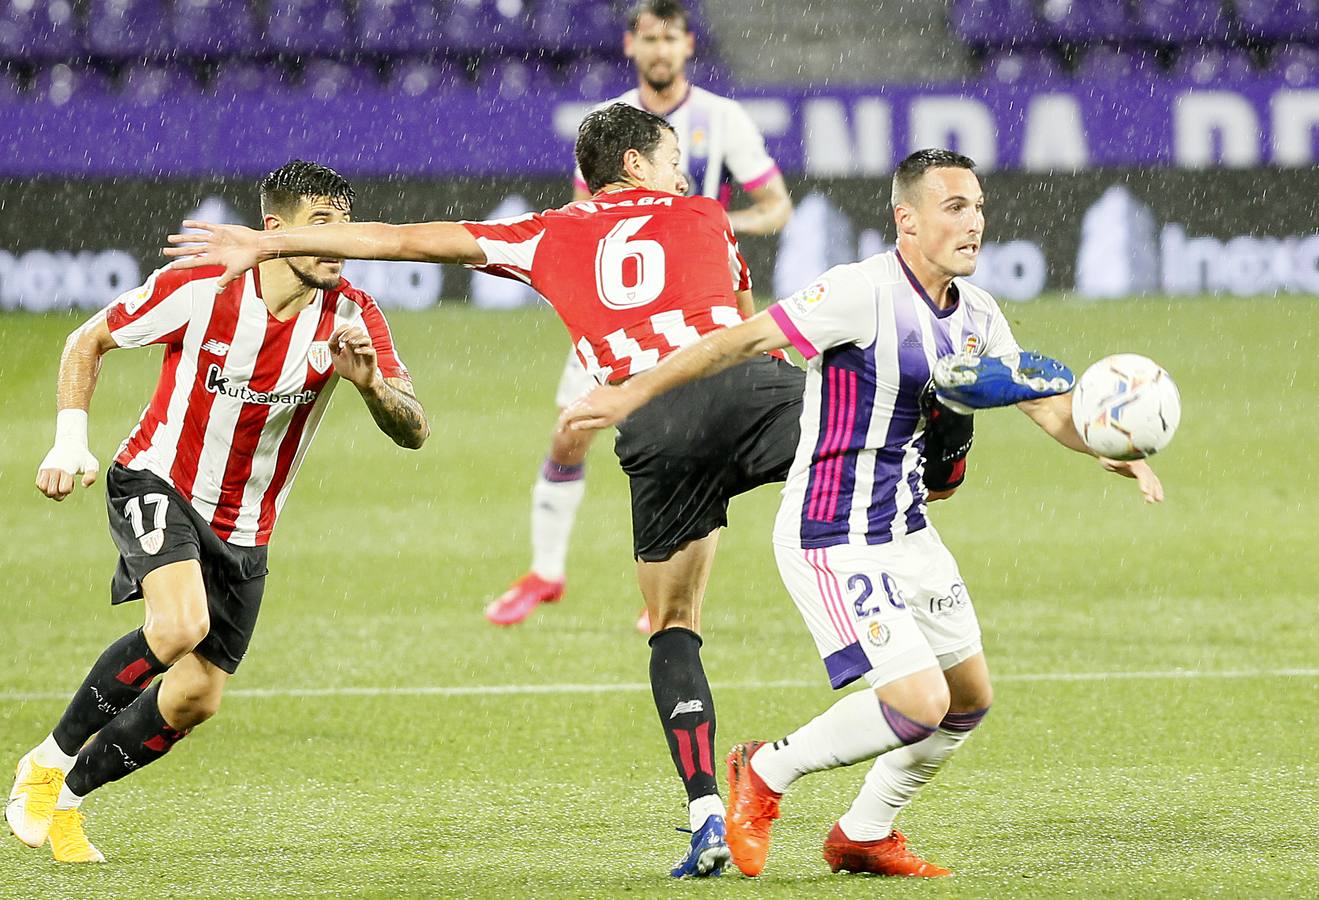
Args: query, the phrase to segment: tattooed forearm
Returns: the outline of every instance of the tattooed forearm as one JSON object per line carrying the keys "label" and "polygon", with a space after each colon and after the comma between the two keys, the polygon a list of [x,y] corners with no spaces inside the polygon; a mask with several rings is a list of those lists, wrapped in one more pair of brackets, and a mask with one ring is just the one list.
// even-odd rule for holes
{"label": "tattooed forearm", "polygon": [[420,449],[430,432],[424,409],[415,396],[409,381],[402,379],[384,379],[378,378],[372,387],[361,392],[377,426],[398,445],[410,449]]}

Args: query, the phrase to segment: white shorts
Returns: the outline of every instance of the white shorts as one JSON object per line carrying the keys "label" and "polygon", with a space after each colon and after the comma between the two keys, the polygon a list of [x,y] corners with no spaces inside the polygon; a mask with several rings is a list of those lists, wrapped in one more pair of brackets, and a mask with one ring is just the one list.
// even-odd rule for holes
{"label": "white shorts", "polygon": [[924,529],[881,545],[843,545],[814,549],[774,545],[780,574],[815,642],[833,687],[838,689],[863,676],[875,688],[935,665],[945,670],[982,651],[980,630],[971,599],[954,559],[931,525]]}
{"label": "white shorts", "polygon": [[589,375],[575,350],[570,348],[556,392],[555,399],[556,405],[561,409],[566,408],[597,386],[596,380]]}

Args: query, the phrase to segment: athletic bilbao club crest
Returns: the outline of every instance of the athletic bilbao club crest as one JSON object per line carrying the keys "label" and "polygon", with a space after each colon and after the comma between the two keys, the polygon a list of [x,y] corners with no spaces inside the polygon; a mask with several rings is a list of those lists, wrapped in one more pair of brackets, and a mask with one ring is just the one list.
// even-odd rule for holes
{"label": "athletic bilbao club crest", "polygon": [[308,362],[317,373],[324,374],[332,364],[331,353],[327,341],[315,341],[310,346],[308,354]]}
{"label": "athletic bilbao club crest", "polygon": [[868,625],[867,630],[867,637],[871,644],[877,647],[883,647],[889,642],[891,635],[890,629],[885,625],[875,620],[871,620]]}
{"label": "athletic bilbao club crest", "polygon": [[164,533],[163,529],[156,529],[141,536],[140,543],[144,551],[150,555],[154,555],[159,552],[163,545]]}
{"label": "athletic bilbao club crest", "polygon": [[964,347],[965,353],[979,354],[981,346],[981,340],[977,334],[971,334],[967,336]]}

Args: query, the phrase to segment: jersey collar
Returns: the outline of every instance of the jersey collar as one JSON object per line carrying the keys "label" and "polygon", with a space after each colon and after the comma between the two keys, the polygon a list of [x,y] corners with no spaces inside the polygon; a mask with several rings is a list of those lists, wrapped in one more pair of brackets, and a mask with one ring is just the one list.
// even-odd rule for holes
{"label": "jersey collar", "polygon": [[950,282],[948,290],[953,302],[946,308],[941,308],[933,301],[905,261],[900,252],[895,249],[894,253],[904,274],[913,288],[924,301],[936,317],[945,318],[952,315],[957,309],[960,302],[960,293],[957,288],[955,281]]}

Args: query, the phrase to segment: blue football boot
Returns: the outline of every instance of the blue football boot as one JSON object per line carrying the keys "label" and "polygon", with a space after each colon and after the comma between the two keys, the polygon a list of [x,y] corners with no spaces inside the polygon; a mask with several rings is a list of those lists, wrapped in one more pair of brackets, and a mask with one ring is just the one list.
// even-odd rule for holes
{"label": "blue football boot", "polygon": [[1022,351],[1001,357],[981,357],[971,353],[957,353],[944,356],[936,361],[932,374],[936,397],[953,411],[966,415],[981,409],[1009,406],[1021,402],[1066,393],[1074,386],[1075,378],[1070,369],[1059,361],[1035,352]]}
{"label": "blue football boot", "polygon": [[731,861],[731,855],[725,839],[726,832],[724,817],[711,814],[700,828],[693,832],[679,827],[679,831],[692,834],[690,849],[671,871],[671,875],[676,878],[720,876],[724,867]]}

